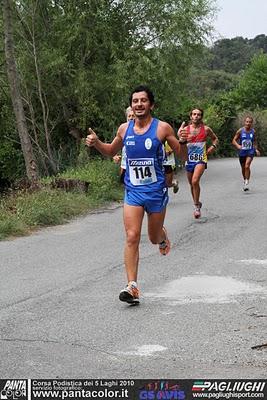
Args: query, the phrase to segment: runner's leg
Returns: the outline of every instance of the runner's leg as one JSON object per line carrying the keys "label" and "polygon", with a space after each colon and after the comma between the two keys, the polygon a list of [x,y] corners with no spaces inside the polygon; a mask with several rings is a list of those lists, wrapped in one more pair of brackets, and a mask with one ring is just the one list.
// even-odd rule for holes
{"label": "runner's leg", "polygon": [[187,172],[187,176],[189,184],[190,184],[191,192],[194,204],[195,206],[199,205],[200,191],[200,179],[203,174],[205,170],[205,164],[197,164],[195,167],[193,172]]}
{"label": "runner's leg", "polygon": [[142,223],[144,215],[144,208],[140,206],[132,206],[124,203],[124,209],[123,213],[124,223],[126,235],[126,241],[125,245],[124,254],[125,265],[128,282],[133,281],[137,281],[138,268],[139,256],[139,245],[141,233]]}
{"label": "runner's leg", "polygon": [[197,164],[195,167],[192,178],[192,187],[193,197],[194,203],[196,206],[200,204],[200,200],[199,202],[200,196],[200,179],[203,174],[205,170],[205,164]]}
{"label": "runner's leg", "polygon": [[251,170],[250,169],[253,158],[249,157],[247,157],[244,165],[244,173],[245,179],[247,179],[249,181],[251,173]]}
{"label": "runner's leg", "polygon": [[162,242],[166,239],[166,235],[163,229],[163,227],[166,211],[166,206],[162,211],[162,212],[149,213],[147,216],[148,220],[148,234],[150,241],[154,244],[158,244]]}
{"label": "runner's leg", "polygon": [[245,161],[241,163],[241,167],[242,175],[245,182],[246,177],[245,162]]}
{"label": "runner's leg", "polygon": [[166,173],[165,171],[165,181],[168,188],[171,188],[173,185],[173,172],[168,172]]}
{"label": "runner's leg", "polygon": [[173,172],[172,166],[168,165],[164,165],[164,169],[165,177],[166,186],[170,188],[171,186],[172,188]]}
{"label": "runner's leg", "polygon": [[194,203],[194,196],[193,192],[192,183],[193,172],[191,172],[187,171],[187,177],[190,187],[192,198]]}

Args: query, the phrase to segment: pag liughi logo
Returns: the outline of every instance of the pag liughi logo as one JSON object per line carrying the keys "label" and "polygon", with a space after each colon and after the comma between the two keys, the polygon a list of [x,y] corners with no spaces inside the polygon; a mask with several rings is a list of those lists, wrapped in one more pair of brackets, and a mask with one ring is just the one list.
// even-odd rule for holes
{"label": "pag liughi logo", "polygon": [[232,380],[220,381],[206,381],[195,381],[192,387],[192,392],[200,392],[204,391],[213,392],[233,392],[231,393],[240,392],[263,392],[265,388],[266,382],[257,380],[252,381],[248,380],[240,380],[236,381]]}
{"label": "pag liughi logo", "polygon": [[198,392],[200,391],[204,391],[208,387],[206,382],[204,381],[195,381],[192,388],[192,391]]}

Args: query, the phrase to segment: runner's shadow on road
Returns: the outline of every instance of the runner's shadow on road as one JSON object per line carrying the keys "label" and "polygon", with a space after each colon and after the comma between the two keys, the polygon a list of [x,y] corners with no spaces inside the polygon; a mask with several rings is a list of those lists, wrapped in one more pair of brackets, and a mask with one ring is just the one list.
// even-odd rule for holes
{"label": "runner's shadow on road", "polygon": [[201,224],[208,222],[208,217],[202,217],[200,218],[195,220],[194,223]]}

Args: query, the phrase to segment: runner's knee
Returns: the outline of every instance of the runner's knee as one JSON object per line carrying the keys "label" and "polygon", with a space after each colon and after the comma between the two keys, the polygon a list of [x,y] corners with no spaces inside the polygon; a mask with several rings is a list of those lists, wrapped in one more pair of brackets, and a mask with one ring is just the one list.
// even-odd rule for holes
{"label": "runner's knee", "polygon": [[127,245],[132,246],[137,245],[139,243],[140,239],[140,232],[134,229],[128,229],[126,232],[126,237]]}
{"label": "runner's knee", "polygon": [[194,187],[199,185],[200,178],[196,177],[198,178],[193,177],[192,180],[192,186]]}

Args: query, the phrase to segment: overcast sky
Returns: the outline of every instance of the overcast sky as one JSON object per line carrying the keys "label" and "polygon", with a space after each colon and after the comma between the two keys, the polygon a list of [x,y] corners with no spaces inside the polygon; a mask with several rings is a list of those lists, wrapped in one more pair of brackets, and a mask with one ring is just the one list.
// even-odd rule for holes
{"label": "overcast sky", "polygon": [[218,8],[220,8],[217,15],[217,20],[214,21],[214,25],[217,32],[216,38],[232,38],[237,36],[241,36],[249,39],[253,38],[259,34],[263,34],[267,35],[267,0],[216,0]]}

